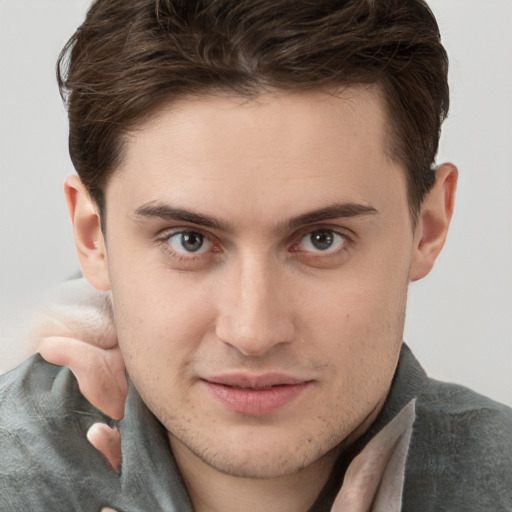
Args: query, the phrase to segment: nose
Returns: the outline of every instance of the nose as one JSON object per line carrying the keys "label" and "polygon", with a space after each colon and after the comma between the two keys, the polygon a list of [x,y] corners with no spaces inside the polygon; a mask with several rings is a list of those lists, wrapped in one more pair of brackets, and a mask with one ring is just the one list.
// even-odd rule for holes
{"label": "nose", "polygon": [[265,355],[278,345],[286,344],[294,340],[295,328],[290,302],[286,298],[289,292],[282,274],[279,269],[260,261],[252,261],[235,270],[230,278],[224,281],[219,306],[219,313],[216,324],[216,336],[223,342],[233,347],[242,354],[246,356],[260,357]]}

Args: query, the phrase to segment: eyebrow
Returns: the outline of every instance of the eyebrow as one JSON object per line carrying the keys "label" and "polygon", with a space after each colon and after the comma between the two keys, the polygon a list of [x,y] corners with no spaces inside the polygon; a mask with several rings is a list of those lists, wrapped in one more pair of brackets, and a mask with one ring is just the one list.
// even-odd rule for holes
{"label": "eyebrow", "polygon": [[181,221],[190,223],[209,228],[219,229],[225,231],[232,231],[232,228],[226,223],[211,216],[198,213],[182,208],[174,207],[156,202],[150,202],[138,207],[135,211],[135,218],[142,218],[159,219],[169,221]]}
{"label": "eyebrow", "polygon": [[[135,220],[152,219],[159,219],[169,221],[180,221],[228,232],[234,232],[234,226],[212,216],[206,215],[182,208],[175,207],[157,202],[150,202],[138,207],[135,211]],[[283,226],[289,229],[294,229],[305,225],[324,221],[329,219],[342,218],[350,218],[376,214],[379,212],[371,206],[355,203],[347,203],[338,203],[294,217],[284,222]]]}
{"label": "eyebrow", "polygon": [[324,221],[329,219],[342,218],[350,218],[376,214],[379,212],[373,207],[357,203],[338,203],[294,217],[285,223],[291,229],[305,225]]}

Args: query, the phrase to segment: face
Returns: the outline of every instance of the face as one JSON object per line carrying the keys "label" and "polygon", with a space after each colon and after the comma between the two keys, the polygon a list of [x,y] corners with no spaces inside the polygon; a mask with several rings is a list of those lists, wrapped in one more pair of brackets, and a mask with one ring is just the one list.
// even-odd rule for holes
{"label": "face", "polygon": [[332,456],[337,445],[358,435],[378,413],[389,388],[399,355],[414,236],[407,201],[404,170],[387,155],[384,104],[375,90],[350,88],[337,97],[318,92],[265,95],[251,101],[230,97],[212,97],[170,104],[127,139],[124,161],[106,188],[106,255],[119,341],[129,374],[143,399],[167,429],[174,452],[183,453],[227,474],[252,477],[274,477],[290,474]]}

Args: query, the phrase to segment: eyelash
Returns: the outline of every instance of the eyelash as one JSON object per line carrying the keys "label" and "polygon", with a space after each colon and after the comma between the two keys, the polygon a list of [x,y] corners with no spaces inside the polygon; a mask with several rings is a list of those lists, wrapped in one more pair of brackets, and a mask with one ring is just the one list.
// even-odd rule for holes
{"label": "eyelash", "polygon": [[[295,240],[292,244],[288,243],[288,251],[296,255],[300,258],[305,258],[309,261],[327,261],[335,258],[347,252],[353,243],[353,236],[349,236],[338,227],[326,226],[310,226],[292,236],[291,240]],[[211,258],[213,253],[221,253],[220,243],[210,234],[194,228],[188,229],[179,228],[171,231],[167,231],[161,236],[157,240],[166,255],[176,261],[184,263],[196,264],[207,263]],[[311,252],[298,248],[299,244],[309,235],[320,231],[330,232],[336,236],[342,238],[342,247],[333,251],[326,250],[326,251]],[[186,234],[195,234],[199,235],[209,242],[212,246],[213,250],[197,253],[181,253],[173,249],[169,242],[171,237]]]}
{"label": "eyelash", "polygon": [[[292,252],[301,252],[310,254],[311,256],[323,258],[333,255],[333,256],[338,254],[346,249],[347,245],[350,241],[349,237],[347,235],[329,227],[316,227],[313,229],[309,228],[308,230],[303,232],[295,238],[299,240],[291,246],[289,250]],[[337,249],[326,248],[325,250],[309,251],[298,247],[308,236],[310,237],[316,233],[321,234],[329,233],[333,235],[333,245],[337,241],[342,243],[342,247]],[[309,243],[312,243],[311,239]]]}
{"label": "eyelash", "polygon": [[[193,253],[185,254],[187,253],[180,253],[172,248],[169,242],[170,238],[177,235],[191,234],[195,234],[199,235],[212,244],[214,248],[219,246],[213,239],[212,241],[212,236],[197,229],[180,229],[167,232],[158,239],[157,242],[161,243],[164,253],[173,259],[182,262],[188,262],[193,263],[208,259],[211,255],[212,251]],[[220,253],[222,249],[218,248],[212,252]]]}

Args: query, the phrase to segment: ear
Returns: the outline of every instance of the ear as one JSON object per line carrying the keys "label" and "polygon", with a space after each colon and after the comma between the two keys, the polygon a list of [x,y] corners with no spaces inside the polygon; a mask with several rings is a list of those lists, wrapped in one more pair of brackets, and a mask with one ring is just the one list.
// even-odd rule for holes
{"label": "ear", "polygon": [[414,250],[410,272],[410,281],[415,281],[421,279],[429,273],[444,245],[453,212],[458,174],[457,168],[451,164],[442,164],[436,171],[436,177],[434,185],[422,203],[420,215],[415,229]]}
{"label": "ear", "polygon": [[75,244],[84,278],[95,288],[102,291],[110,290],[108,271],[106,246],[101,227],[100,215],[97,206],[78,176],[74,175],[66,179],[64,190],[69,213],[72,221]]}

